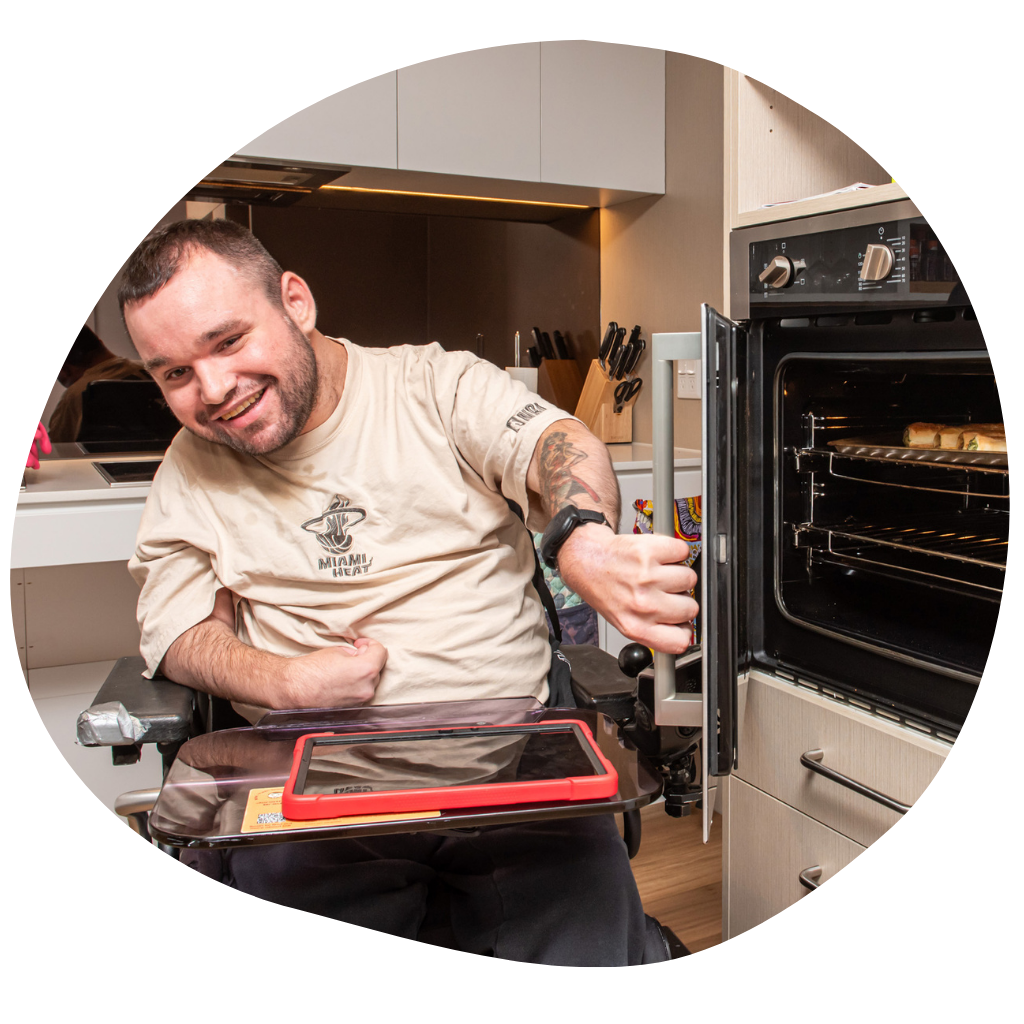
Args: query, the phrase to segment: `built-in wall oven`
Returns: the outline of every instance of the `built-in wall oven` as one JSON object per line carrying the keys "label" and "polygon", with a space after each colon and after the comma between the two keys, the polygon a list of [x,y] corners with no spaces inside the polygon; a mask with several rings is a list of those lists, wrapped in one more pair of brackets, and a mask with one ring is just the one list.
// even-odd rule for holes
{"label": "built-in wall oven", "polygon": [[671,656],[656,656],[654,683],[659,724],[693,727],[701,710],[705,828],[709,825],[711,787],[737,764],[737,679],[753,668],[806,686],[895,723],[953,742],[971,706],[994,634],[1005,573],[1009,517],[1009,472],[1006,452],[909,446],[902,435],[909,424],[982,425],[994,436],[1002,418],[996,381],[978,322],[961,284],[924,218],[909,201],[735,231],[731,241],[731,320],[704,306],[702,333],[653,336],[655,527],[662,504],[670,509],[671,410],[674,360],[702,358],[704,433],[701,694],[680,693]]}

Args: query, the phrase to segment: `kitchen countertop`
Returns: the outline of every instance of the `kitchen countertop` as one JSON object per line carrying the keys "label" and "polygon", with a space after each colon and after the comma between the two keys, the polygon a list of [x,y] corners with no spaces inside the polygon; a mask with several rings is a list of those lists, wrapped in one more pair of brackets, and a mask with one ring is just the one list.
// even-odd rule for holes
{"label": "kitchen countertop", "polygon": [[[645,470],[649,472],[652,468],[652,444],[635,442],[622,444],[607,444],[615,471]],[[674,452],[674,465],[675,469],[686,468],[695,468],[701,466],[701,451],[694,449],[675,447]]]}
{"label": "kitchen countertop", "polygon": [[[25,474],[26,490],[19,493],[18,508],[35,505],[74,502],[121,501],[146,498],[150,489],[149,483],[113,487],[107,484],[90,460],[42,460],[38,470],[26,469]],[[160,457],[148,456],[134,456],[131,461],[156,461]],[[95,459],[95,461],[127,461],[121,457]]]}
{"label": "kitchen countertop", "polygon": [[[147,498],[150,488],[148,483],[114,487],[107,484],[93,465],[93,461],[158,460],[159,456],[145,455],[113,455],[99,458],[43,459],[39,469],[25,471],[26,490],[19,493],[18,508],[53,503],[122,501]],[[616,472],[634,471],[650,471],[652,467],[652,445],[642,443],[607,445]],[[674,467],[678,469],[699,467],[701,463],[699,450],[676,447]]]}

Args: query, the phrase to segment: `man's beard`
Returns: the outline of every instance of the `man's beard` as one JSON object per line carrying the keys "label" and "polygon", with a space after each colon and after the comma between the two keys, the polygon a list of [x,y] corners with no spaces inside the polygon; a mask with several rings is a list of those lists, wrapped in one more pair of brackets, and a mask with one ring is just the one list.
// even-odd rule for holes
{"label": "man's beard", "polygon": [[257,391],[271,385],[275,385],[280,409],[280,417],[276,426],[269,435],[264,434],[259,443],[253,443],[226,430],[216,421],[201,423],[206,432],[187,427],[190,432],[201,439],[226,446],[243,454],[254,456],[266,455],[283,447],[297,437],[309,419],[317,400],[319,389],[318,367],[311,343],[290,317],[282,312],[293,346],[286,375],[277,378],[268,375],[257,379],[261,383]]}

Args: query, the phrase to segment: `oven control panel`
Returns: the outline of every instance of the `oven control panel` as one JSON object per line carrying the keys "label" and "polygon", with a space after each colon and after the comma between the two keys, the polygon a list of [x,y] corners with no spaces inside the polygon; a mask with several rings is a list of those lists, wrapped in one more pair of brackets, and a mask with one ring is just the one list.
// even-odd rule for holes
{"label": "oven control panel", "polygon": [[956,301],[958,278],[945,252],[924,219],[916,218],[912,220],[880,221],[872,224],[808,234],[783,235],[767,240],[749,243],[749,294],[751,309],[828,303],[857,304],[903,303],[930,304]]}

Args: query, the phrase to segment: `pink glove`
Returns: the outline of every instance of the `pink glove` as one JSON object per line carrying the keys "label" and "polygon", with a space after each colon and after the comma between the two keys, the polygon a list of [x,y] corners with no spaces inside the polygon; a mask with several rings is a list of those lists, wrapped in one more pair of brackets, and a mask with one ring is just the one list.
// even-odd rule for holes
{"label": "pink glove", "polygon": [[26,463],[26,468],[38,469],[40,466],[38,454],[48,454],[53,450],[45,426],[40,422],[36,430]]}

